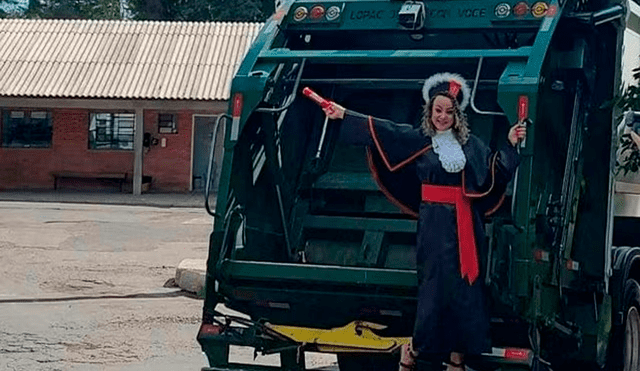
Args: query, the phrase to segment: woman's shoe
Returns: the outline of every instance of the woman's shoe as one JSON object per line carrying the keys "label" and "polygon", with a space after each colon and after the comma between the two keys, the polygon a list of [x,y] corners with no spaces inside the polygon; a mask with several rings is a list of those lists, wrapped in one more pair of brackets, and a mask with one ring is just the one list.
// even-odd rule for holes
{"label": "woman's shoe", "polygon": [[415,355],[412,349],[411,344],[404,344],[401,348],[401,356],[399,366],[399,371],[411,371],[415,370],[416,360]]}

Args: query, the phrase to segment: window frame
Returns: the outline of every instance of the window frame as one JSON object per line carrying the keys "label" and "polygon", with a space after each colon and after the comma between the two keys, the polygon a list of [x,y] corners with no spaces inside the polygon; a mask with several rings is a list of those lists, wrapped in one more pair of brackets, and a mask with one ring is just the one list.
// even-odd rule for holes
{"label": "window frame", "polygon": [[[100,151],[133,151],[135,138],[135,121],[136,117],[135,113],[128,111],[121,111],[97,110],[89,112],[88,139],[88,149]],[[101,118],[95,118],[101,115],[109,115],[109,119]],[[103,122],[107,122],[107,126],[99,125],[98,121]],[[129,121],[131,125],[120,125]],[[122,140],[122,137],[127,137],[129,140]],[[103,136],[102,140],[98,140],[99,136]]]}
{"label": "window frame", "polygon": [[[158,134],[178,134],[178,117],[177,113],[167,112],[158,112],[157,123],[157,130]],[[162,120],[162,116],[168,116],[170,115],[172,119],[170,126],[166,126],[160,125],[164,122],[168,122]]]}
{"label": "window frame", "polygon": [[[9,107],[0,109],[0,148],[7,148],[34,149],[43,149],[52,148],[53,142],[53,115],[51,109],[41,108],[30,108],[32,109],[23,108]],[[29,137],[30,143],[18,142],[14,139],[7,143],[8,133],[15,127],[23,127],[23,129],[36,127],[40,129],[42,133],[37,133],[36,130],[30,130],[27,134]],[[14,112],[22,112],[24,116],[21,118],[24,123],[14,125],[11,121],[16,118],[11,117]],[[45,117],[40,119],[32,116],[36,113],[44,113]],[[36,137],[40,136],[45,138],[40,140],[34,139],[34,135]],[[39,124],[40,120],[44,120],[44,122]],[[37,119],[38,121],[30,122]]]}

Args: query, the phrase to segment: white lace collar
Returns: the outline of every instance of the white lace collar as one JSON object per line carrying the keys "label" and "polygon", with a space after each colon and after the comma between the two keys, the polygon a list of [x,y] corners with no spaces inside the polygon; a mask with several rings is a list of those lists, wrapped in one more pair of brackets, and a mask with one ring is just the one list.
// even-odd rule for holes
{"label": "white lace collar", "polygon": [[434,152],[437,154],[442,165],[445,170],[450,173],[456,173],[462,171],[466,163],[466,158],[461,146],[461,145],[455,137],[451,129],[443,131],[437,131],[435,135],[432,138]]}

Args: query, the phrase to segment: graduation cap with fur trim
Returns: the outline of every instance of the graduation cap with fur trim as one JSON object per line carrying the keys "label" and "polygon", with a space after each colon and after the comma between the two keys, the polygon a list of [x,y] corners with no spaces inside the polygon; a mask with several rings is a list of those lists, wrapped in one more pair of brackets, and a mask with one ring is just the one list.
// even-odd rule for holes
{"label": "graduation cap with fur trim", "polygon": [[422,91],[425,102],[429,102],[430,98],[438,92],[448,92],[453,96],[457,98],[461,111],[464,111],[470,100],[471,90],[463,77],[458,74],[446,72],[442,73],[438,73],[426,79]]}

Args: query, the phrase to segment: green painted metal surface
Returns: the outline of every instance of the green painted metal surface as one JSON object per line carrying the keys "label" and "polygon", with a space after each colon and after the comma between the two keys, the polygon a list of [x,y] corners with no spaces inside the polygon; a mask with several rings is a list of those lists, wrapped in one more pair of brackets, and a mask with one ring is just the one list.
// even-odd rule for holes
{"label": "green painted metal surface", "polygon": [[520,59],[527,58],[531,53],[531,47],[522,47],[517,49],[493,50],[377,50],[337,51],[333,50],[311,51],[294,51],[286,49],[272,49],[267,51],[263,51],[260,55],[261,59],[272,61],[281,61],[304,58],[315,62],[336,63],[359,64],[392,63],[399,63],[408,61],[415,63],[424,62],[425,58],[434,59],[477,59],[481,57],[496,58],[509,58]]}
{"label": "green painted metal surface", "polygon": [[221,263],[221,271],[222,275],[238,280],[250,280],[257,279],[269,281],[302,281],[308,284],[318,284],[323,283],[357,285],[367,285],[393,287],[414,287],[417,283],[415,272],[416,271],[351,267],[309,265],[247,261],[232,261],[226,260]]}
{"label": "green painted metal surface", "polygon": [[410,233],[416,231],[417,222],[414,220],[407,220],[372,218],[343,217],[329,216],[317,216],[309,215],[304,218],[304,224],[309,228],[314,228],[325,229],[329,228],[355,230],[384,231],[392,231]]}

